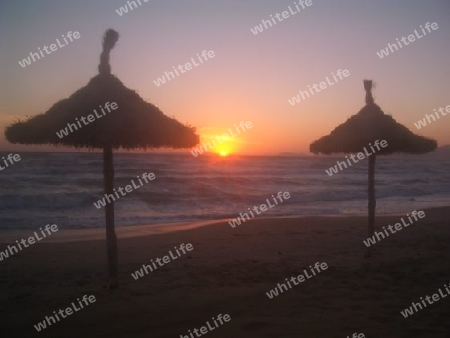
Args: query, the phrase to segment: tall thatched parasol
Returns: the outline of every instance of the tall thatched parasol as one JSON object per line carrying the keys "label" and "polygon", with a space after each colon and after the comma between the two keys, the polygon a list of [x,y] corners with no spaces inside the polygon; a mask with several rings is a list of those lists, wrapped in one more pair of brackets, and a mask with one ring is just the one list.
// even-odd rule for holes
{"label": "tall thatched parasol", "polygon": [[[321,153],[325,154],[340,153],[356,153],[361,152],[366,153],[362,150],[365,148],[373,155],[368,156],[369,165],[368,172],[368,237],[374,235],[374,226],[375,208],[376,204],[374,184],[375,162],[377,155],[388,155],[394,153],[407,153],[420,154],[432,151],[436,149],[437,145],[437,141],[422,137],[414,134],[404,126],[398,123],[390,116],[385,114],[374,101],[372,94],[372,80],[364,80],[364,86],[366,93],[366,105],[355,115],[351,117],[344,123],[335,128],[330,134],[317,140],[310,145],[310,151],[316,154]],[[374,145],[377,140],[381,141],[384,140],[388,143],[385,147],[374,148],[375,152],[372,151],[370,145]],[[370,256],[370,248],[368,248],[367,255]]]}
{"label": "tall thatched parasol", "polygon": [[[100,57],[99,74],[92,78],[86,86],[78,90],[68,98],[58,102],[49,109],[46,113],[32,117],[25,121],[19,121],[7,127],[5,131],[6,138],[10,143],[31,144],[46,144],[59,145],[80,148],[103,149],[104,173],[104,190],[106,194],[113,194],[114,182],[113,149],[123,148],[128,149],[138,148],[143,149],[166,147],[175,148],[189,148],[198,144],[199,138],[193,127],[182,124],[176,120],[165,115],[155,106],[146,102],[135,92],[125,87],[118,78],[112,75],[109,63],[109,54],[118,39],[118,33],[110,28],[105,34],[103,40],[103,50]],[[108,266],[110,282],[110,288],[118,288],[118,267],[117,242],[114,227],[114,203],[108,203],[105,208]],[[81,123],[81,117],[85,118],[89,115],[95,115],[95,119],[86,124]],[[72,123],[71,129],[66,129],[68,135],[56,134],[61,130],[68,127]],[[106,103],[113,108],[117,105],[116,109],[109,112],[105,107]]]}

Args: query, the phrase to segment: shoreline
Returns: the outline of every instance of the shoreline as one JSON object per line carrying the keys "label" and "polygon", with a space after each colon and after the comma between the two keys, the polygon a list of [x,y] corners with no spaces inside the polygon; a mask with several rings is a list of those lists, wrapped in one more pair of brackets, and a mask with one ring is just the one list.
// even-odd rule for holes
{"label": "shoreline", "polygon": [[[165,234],[220,224],[226,224],[233,219],[230,218],[226,219],[180,222],[125,226],[116,226],[115,230],[118,239],[142,237],[160,234]],[[59,229],[57,236],[49,237],[41,243],[56,243],[81,242],[101,240],[105,240],[105,226],[98,227],[69,229]],[[367,218],[367,215],[357,214],[340,214],[338,215],[310,215],[286,216],[264,217],[256,217],[243,223],[235,228],[229,228],[233,230],[238,230],[243,227],[252,222],[263,221],[274,221],[286,219],[329,219],[335,218],[339,219],[346,218],[352,219]],[[34,230],[23,229],[19,230],[0,230],[0,244],[14,244],[16,240],[25,239],[31,236]],[[422,210],[427,214],[437,212],[450,213],[450,205],[444,207],[428,208]],[[398,212],[393,213],[379,214],[376,218],[377,222],[382,219],[394,217],[402,217],[407,213]]]}

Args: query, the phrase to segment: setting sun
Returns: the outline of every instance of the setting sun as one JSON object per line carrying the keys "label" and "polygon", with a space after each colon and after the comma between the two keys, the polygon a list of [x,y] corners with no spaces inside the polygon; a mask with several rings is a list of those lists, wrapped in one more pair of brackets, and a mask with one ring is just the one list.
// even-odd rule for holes
{"label": "setting sun", "polygon": [[219,152],[220,156],[224,157],[229,155],[228,154],[227,151],[223,150],[221,152],[220,150],[220,154]]}

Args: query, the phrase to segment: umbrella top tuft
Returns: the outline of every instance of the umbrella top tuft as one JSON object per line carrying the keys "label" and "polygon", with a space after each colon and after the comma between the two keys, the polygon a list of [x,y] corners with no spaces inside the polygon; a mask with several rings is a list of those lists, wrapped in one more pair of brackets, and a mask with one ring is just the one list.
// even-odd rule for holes
{"label": "umbrella top tuft", "polygon": [[111,74],[111,68],[109,62],[110,55],[110,51],[114,48],[115,45],[118,40],[119,36],[118,32],[112,29],[108,29],[105,33],[103,38],[103,42],[102,44],[103,48],[102,52],[100,56],[100,63],[98,67],[99,73],[103,75],[107,75]]}
{"label": "umbrella top tuft", "polygon": [[374,101],[371,90],[372,90],[372,80],[364,80],[364,88],[366,92],[366,96],[365,101],[366,101],[366,105],[369,105],[374,104]]}

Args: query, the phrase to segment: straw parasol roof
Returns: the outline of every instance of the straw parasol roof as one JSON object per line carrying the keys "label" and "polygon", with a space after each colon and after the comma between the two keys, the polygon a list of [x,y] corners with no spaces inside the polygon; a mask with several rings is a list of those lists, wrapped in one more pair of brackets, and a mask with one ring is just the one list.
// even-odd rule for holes
{"label": "straw parasol roof", "polygon": [[372,144],[377,140],[387,140],[388,146],[376,152],[376,155],[386,155],[394,153],[405,153],[420,154],[429,152],[435,150],[437,146],[437,142],[433,140],[414,134],[404,126],[395,121],[393,117],[385,114],[378,105],[373,102],[371,91],[372,82],[366,79],[365,84],[366,90],[369,96],[366,99],[366,104],[357,114],[352,116],[344,123],[335,128],[330,134],[315,141],[310,145],[310,151],[315,154],[352,153],[360,152],[364,147],[368,148],[370,142]]}
{"label": "straw parasol roof", "polygon": [[[164,147],[177,148],[190,148],[199,143],[199,137],[193,128],[165,115],[155,106],[144,101],[136,92],[125,87],[119,79],[111,74],[111,68],[109,62],[109,55],[118,40],[119,34],[110,28],[104,35],[102,52],[100,56],[99,74],[93,77],[86,86],[77,91],[69,97],[58,102],[46,112],[23,121],[19,121],[7,127],[5,131],[6,138],[10,143],[31,144],[45,144],[58,145],[78,148],[103,149],[104,168],[103,169],[105,194],[113,194],[114,184],[113,149],[123,148],[128,149],[147,149]],[[118,288],[117,246],[114,228],[114,203],[109,203],[105,207],[108,264],[110,283],[110,288]],[[68,127],[68,123],[73,124],[71,132],[67,129],[67,135],[61,137],[56,133]],[[88,115],[95,115],[94,119],[87,124],[80,121],[82,117],[87,119]],[[106,102],[114,109],[105,109]]]}
{"label": "straw parasol roof", "polygon": [[[19,121],[6,128],[5,135],[8,141],[12,143],[31,144],[49,144],[80,148],[98,148],[103,149],[104,143],[110,143],[114,149],[122,148],[129,149],[138,148],[142,149],[166,147],[177,148],[190,148],[199,143],[199,137],[195,133],[195,128],[184,125],[173,118],[166,116],[155,106],[146,102],[134,91],[125,87],[119,79],[111,74],[99,74],[92,78],[86,86],[78,90],[68,98],[60,101],[55,104],[44,114],[34,116],[25,121]],[[81,123],[81,129],[76,123],[76,118],[86,117],[90,114],[95,116],[94,109],[101,118],[96,118],[94,122],[85,125]],[[67,127],[67,123],[75,124],[78,129],[61,138],[55,133]],[[107,102],[115,102],[119,108],[110,112],[104,109],[107,115],[103,115],[101,110]]]}
{"label": "straw parasol roof", "polygon": [[[315,154],[352,153],[362,152],[365,147],[372,154],[368,156],[369,166],[369,172],[368,179],[369,187],[368,191],[369,197],[369,219],[368,236],[372,236],[374,232],[375,200],[374,177],[375,158],[379,155],[387,155],[395,153],[402,153],[421,154],[433,151],[437,148],[437,141],[414,134],[404,126],[398,123],[390,116],[385,114],[377,104],[375,104],[372,94],[372,80],[364,80],[364,86],[366,93],[366,105],[355,115],[351,117],[344,123],[335,128],[330,134],[315,141],[310,145],[310,151]],[[379,142],[386,140],[387,146],[378,150],[374,153],[370,150],[370,144],[374,144],[378,140]],[[370,247],[366,255],[370,256]]]}

